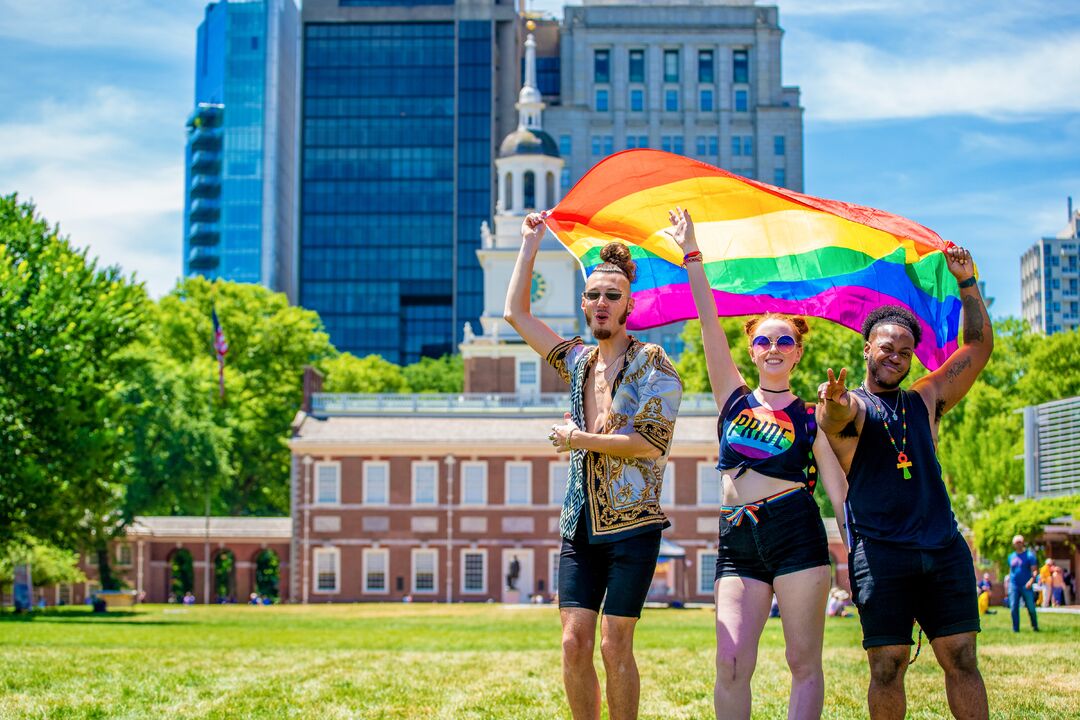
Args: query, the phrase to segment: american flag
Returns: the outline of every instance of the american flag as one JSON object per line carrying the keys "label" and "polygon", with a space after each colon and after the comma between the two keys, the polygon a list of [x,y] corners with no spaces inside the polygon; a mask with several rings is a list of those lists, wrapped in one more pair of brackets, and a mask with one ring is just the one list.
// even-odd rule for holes
{"label": "american flag", "polygon": [[224,398],[225,392],[224,367],[225,357],[229,348],[223,330],[216,313],[216,307],[212,311],[213,333],[213,344],[219,367],[219,396]]}

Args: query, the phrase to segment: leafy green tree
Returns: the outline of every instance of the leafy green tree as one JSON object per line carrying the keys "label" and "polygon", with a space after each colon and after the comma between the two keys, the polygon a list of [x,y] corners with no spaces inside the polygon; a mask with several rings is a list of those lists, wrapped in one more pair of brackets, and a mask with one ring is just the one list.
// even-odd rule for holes
{"label": "leafy green tree", "polygon": [[0,366],[4,369],[0,376],[0,549],[21,537],[34,537],[40,542],[74,550],[88,533],[87,518],[108,514],[116,505],[124,490],[117,469],[124,457],[125,417],[117,389],[123,385],[124,353],[137,337],[149,303],[144,290],[114,267],[102,269],[35,213],[34,207],[12,195],[0,198]]}
{"label": "leafy green tree", "polygon": [[409,391],[409,386],[401,367],[374,354],[359,358],[349,353],[342,353],[335,357],[322,361],[321,368],[325,375],[323,387],[325,392],[336,393],[404,393]]}
{"label": "leafy green tree", "polygon": [[1069,331],[1061,332],[1048,336],[1037,335],[1033,337],[1027,357],[1027,371],[1017,384],[1018,396],[1026,406],[1064,398],[1080,396],[1080,327]]}
{"label": "leafy green tree", "polygon": [[464,368],[462,356],[456,355],[445,355],[438,359],[425,357],[416,363],[405,366],[403,372],[407,384],[412,392],[421,393],[463,393],[464,381]]}
{"label": "leafy green tree", "polygon": [[[289,304],[285,296],[255,285],[192,277],[184,280],[173,292],[161,299],[151,317],[148,350],[152,357],[169,357],[179,369],[177,382],[200,378],[196,393],[187,405],[187,413],[205,422],[212,422],[227,434],[227,443],[207,432],[202,442],[213,443],[216,452],[226,452],[228,456],[200,457],[192,450],[188,461],[196,465],[190,476],[197,476],[196,470],[221,473],[219,477],[205,480],[218,488],[213,494],[211,513],[231,515],[287,514],[290,458],[286,443],[291,422],[302,401],[302,377],[304,365],[319,365],[335,353],[316,313]],[[215,306],[230,348],[226,360],[226,396],[218,397],[211,312]],[[202,504],[189,505],[196,490],[190,486],[175,507],[186,513],[202,513]],[[201,399],[211,411],[206,416],[196,409]]]}
{"label": "leafy green tree", "polygon": [[14,580],[14,569],[16,565],[30,563],[32,581],[35,586],[83,582],[87,579],[78,566],[78,552],[59,548],[31,539],[20,538],[9,543],[0,554],[0,596],[10,589]]}
{"label": "leafy green tree", "polygon": [[976,546],[983,557],[998,562],[1004,567],[1009,553],[1013,551],[1011,539],[1021,533],[1030,545],[1042,535],[1044,527],[1057,517],[1068,515],[1080,516],[1080,494],[1062,497],[1035,499],[998,505],[975,522],[974,529]]}

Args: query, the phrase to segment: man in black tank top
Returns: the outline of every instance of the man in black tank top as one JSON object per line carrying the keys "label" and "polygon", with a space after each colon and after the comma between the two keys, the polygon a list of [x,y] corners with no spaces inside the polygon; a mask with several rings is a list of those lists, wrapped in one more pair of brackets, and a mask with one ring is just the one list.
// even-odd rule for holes
{"label": "man in black tank top", "polygon": [[967,250],[953,246],[944,253],[949,270],[959,283],[963,314],[963,344],[940,368],[915,382],[909,391],[901,388],[922,333],[921,323],[907,308],[885,305],[870,313],[863,326],[866,373],[863,385],[850,391],[846,387],[846,369],[835,377],[831,368],[820,390],[818,420],[848,477],[849,488],[845,511],[850,550],[848,567],[855,601],[859,611],[871,672],[868,700],[871,719],[905,717],[904,676],[908,663],[914,621],[920,623],[944,672],[949,706],[955,718],[988,718],[987,696],[976,658],[976,634],[980,630],[974,569],[970,550],[958,531],[936,453],[938,427],[941,417],[962,399],[988,361],[993,347],[992,327],[974,276],[974,265]]}

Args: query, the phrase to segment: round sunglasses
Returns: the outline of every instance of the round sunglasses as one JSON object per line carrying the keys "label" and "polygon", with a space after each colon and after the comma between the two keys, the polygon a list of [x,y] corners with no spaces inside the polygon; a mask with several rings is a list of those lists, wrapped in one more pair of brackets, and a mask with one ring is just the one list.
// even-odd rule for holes
{"label": "round sunglasses", "polygon": [[763,335],[759,335],[752,339],[751,346],[754,350],[766,352],[770,350],[774,347],[782,354],[788,354],[794,351],[798,344],[796,340],[789,335],[781,335],[774,341]]}

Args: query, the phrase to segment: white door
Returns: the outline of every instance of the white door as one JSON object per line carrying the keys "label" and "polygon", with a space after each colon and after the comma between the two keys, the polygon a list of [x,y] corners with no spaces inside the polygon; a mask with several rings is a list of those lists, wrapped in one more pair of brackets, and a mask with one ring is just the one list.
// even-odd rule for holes
{"label": "white door", "polygon": [[506,603],[527,603],[535,590],[533,555],[533,549],[514,548],[503,550],[501,567],[502,601]]}

